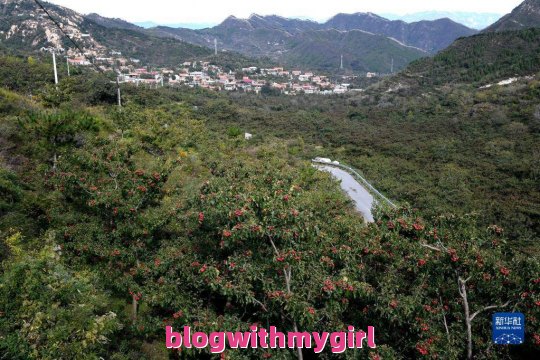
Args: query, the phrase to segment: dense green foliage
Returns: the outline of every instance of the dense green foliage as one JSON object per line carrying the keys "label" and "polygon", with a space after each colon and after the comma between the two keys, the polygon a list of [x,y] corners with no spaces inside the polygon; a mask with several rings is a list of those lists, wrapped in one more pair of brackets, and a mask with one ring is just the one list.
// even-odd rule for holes
{"label": "dense green foliage", "polygon": [[[50,247],[46,247],[38,256],[20,255],[5,267],[5,273],[1,275],[0,294],[0,307],[3,311],[0,320],[0,327],[2,335],[0,342],[0,352],[11,359],[24,359],[33,358],[48,359],[61,357],[70,358],[87,358],[110,355],[110,339],[121,330],[121,325],[116,318],[116,314],[111,311],[110,297],[100,289],[94,273],[81,271],[73,272],[61,264]],[[12,251],[23,252],[22,248],[12,245]],[[21,236],[14,234],[8,241]]]}
{"label": "dense green foliage", "polygon": [[[356,328],[377,327],[377,348],[334,355],[328,347],[319,358],[465,358],[468,339],[466,324],[471,324],[470,345],[476,358],[533,358],[540,347],[540,266],[537,256],[538,215],[537,108],[538,81],[514,84],[511,92],[498,87],[478,91],[467,87],[432,89],[422,98],[407,95],[407,89],[388,93],[375,88],[354,97],[302,97],[227,95],[196,89],[123,87],[123,109],[114,106],[114,92],[106,78],[84,74],[62,78],[57,91],[46,72],[37,67],[24,76],[44,82],[39,89],[17,82],[0,91],[0,261],[0,358],[29,359],[84,358],[138,359],[219,358],[205,350],[168,351],[164,344],[164,325],[189,325],[200,331],[247,330],[251,324],[278,326],[281,331],[337,331],[353,324]],[[359,167],[383,191],[403,204],[409,202],[420,210],[402,208],[376,213],[376,223],[366,224],[330,175],[315,170],[306,159],[317,154],[337,157]],[[524,312],[527,317],[527,342],[519,348],[495,347],[490,344],[490,306]],[[227,350],[222,357],[236,359],[270,357],[284,360],[295,356],[294,350]],[[28,60],[9,58],[4,63],[27,66]],[[17,66],[1,69],[9,79]],[[254,139],[245,142],[242,132],[254,132]],[[515,244],[529,246],[526,254]]]}
{"label": "dense green foliage", "polygon": [[[405,72],[377,83],[357,95],[345,97],[265,97],[245,95],[231,95],[231,103],[241,106],[223,106],[222,114],[232,111],[228,117],[209,121],[209,127],[223,130],[233,125],[256,135],[272,135],[296,140],[300,138],[307,145],[302,153],[310,157],[325,155],[348,163],[359,169],[381,190],[392,198],[407,202],[431,215],[447,212],[463,214],[478,210],[482,215],[479,219],[482,225],[501,224],[515,244],[525,250],[538,249],[540,202],[539,181],[540,102],[537,52],[540,47],[531,43],[527,52],[516,49],[501,52],[501,39],[516,45],[508,39],[536,36],[537,29],[520,32],[482,35],[460,40],[450,49],[439,54],[434,59],[411,65]],[[529,75],[509,85],[479,88],[463,82],[472,81],[473,70],[458,78],[461,62],[476,62],[479,70],[483,61],[489,63],[489,58],[481,56],[477,63],[475,53],[459,52],[462,43],[477,44],[472,40],[477,40],[483,53],[498,59],[490,73],[481,71],[473,76],[482,85],[489,81],[496,83],[515,73],[519,64],[532,64],[532,67],[520,68],[516,75]],[[453,65],[447,65],[440,59],[451,55],[461,59]],[[438,76],[429,76],[429,64],[437,64]]]}
{"label": "dense green foliage", "polygon": [[439,85],[451,83],[470,83],[484,85],[495,80],[517,76],[532,75],[540,70],[540,28],[532,28],[527,30],[517,31],[509,31],[498,33],[485,33],[465,38],[458,39],[455,43],[432,58],[427,58],[416,61],[403,73],[403,81],[416,81],[421,85]]}
{"label": "dense green foliage", "polygon": [[0,80],[2,88],[5,88],[25,94],[33,94],[50,84],[53,79],[52,66],[36,60],[30,57],[25,61],[15,57],[2,56],[0,59]]}

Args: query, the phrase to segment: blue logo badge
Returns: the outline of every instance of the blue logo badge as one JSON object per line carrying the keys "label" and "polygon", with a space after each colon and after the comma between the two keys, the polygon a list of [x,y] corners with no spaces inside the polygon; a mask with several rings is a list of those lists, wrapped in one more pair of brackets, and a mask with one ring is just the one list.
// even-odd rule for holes
{"label": "blue logo badge", "polygon": [[492,315],[492,339],[495,344],[504,345],[518,345],[524,343],[525,333],[525,316],[521,313],[496,313]]}

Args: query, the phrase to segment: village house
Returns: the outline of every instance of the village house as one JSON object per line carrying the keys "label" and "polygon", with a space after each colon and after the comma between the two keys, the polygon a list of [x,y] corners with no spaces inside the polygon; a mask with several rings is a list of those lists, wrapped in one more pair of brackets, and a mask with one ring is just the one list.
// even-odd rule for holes
{"label": "village house", "polygon": [[114,63],[114,59],[113,58],[101,57],[97,57],[94,59],[98,62],[102,62],[110,64],[112,64]]}
{"label": "village house", "polygon": [[242,68],[242,72],[247,73],[255,73],[258,69],[257,67],[251,66],[253,67]]}
{"label": "village house", "polygon": [[83,57],[77,57],[73,59],[69,59],[68,57],[68,63],[72,65],[84,66],[88,66],[91,65],[91,62],[87,60]]}
{"label": "village house", "polygon": [[308,84],[307,84],[303,86],[302,90],[303,90],[305,94],[313,94],[319,91],[318,87],[313,86]]}
{"label": "village house", "polygon": [[337,85],[334,89],[333,92],[336,94],[342,94],[346,92],[348,90],[346,86],[341,85]]}

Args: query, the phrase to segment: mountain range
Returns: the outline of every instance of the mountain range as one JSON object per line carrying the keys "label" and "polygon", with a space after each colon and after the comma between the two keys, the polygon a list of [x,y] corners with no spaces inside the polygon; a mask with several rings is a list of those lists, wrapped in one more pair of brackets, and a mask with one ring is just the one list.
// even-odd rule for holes
{"label": "mountain range", "polygon": [[[400,20],[389,20],[372,13],[337,14],[324,23],[298,19],[290,19],[274,15],[264,16],[254,14],[245,19],[230,16],[217,26],[198,30],[160,26],[147,29],[118,18],[108,18],[95,14],[83,15],[63,7],[45,3],[52,16],[62,24],[63,30],[88,51],[118,50],[127,56],[140,59],[145,64],[159,66],[172,66],[189,59],[207,57],[213,54],[215,41],[220,52],[226,51],[234,57],[266,58],[275,63],[293,67],[333,72],[346,71],[368,71],[386,73],[402,69],[414,60],[434,54],[448,47],[457,39],[477,34],[477,30],[469,28],[447,18],[419,21],[410,23]],[[13,49],[38,49],[42,47],[71,48],[71,44],[61,32],[34,2],[22,0],[4,0],[0,5],[0,36],[1,44]],[[540,0],[527,0],[511,13],[502,18],[484,31],[488,32],[520,29],[537,26],[540,22]],[[343,60],[343,70],[339,69]]]}
{"label": "mountain range", "polygon": [[[447,46],[457,37],[470,35],[477,32],[449,20],[425,21],[409,24],[402,21],[391,21],[370,13],[339,14],[323,24],[312,21],[271,16],[252,15],[247,19],[241,19],[231,16],[215,27],[198,30],[160,26],[147,29],[117,18],[108,18],[95,14],[82,15],[61,6],[45,3],[51,15],[63,25],[64,31],[89,52],[101,52],[105,49],[121,52],[127,56],[139,59],[149,65],[172,66],[185,60],[212,55],[215,39],[220,51],[234,52],[254,58],[268,57],[274,62],[293,67],[330,71],[339,70],[342,54],[344,70],[381,72],[385,73],[401,69],[414,60],[427,55]],[[0,37],[4,46],[19,49],[38,49],[42,47],[68,48],[73,47],[61,32],[34,2],[21,0],[5,0],[0,5]]]}
{"label": "mountain range", "polygon": [[440,11],[425,11],[423,12],[419,12],[402,15],[381,13],[381,16],[391,20],[401,20],[407,22],[415,22],[425,20],[435,20],[443,18],[447,18],[473,29],[481,30],[491,25],[501,18],[502,15],[497,13],[460,12]]}
{"label": "mountain range", "polygon": [[317,69],[337,68],[340,63],[340,55],[344,55],[344,65],[346,69],[383,72],[390,72],[392,59],[394,59],[394,69],[400,69],[413,60],[434,53],[448,46],[457,38],[477,33],[476,30],[468,28],[449,19],[408,23],[398,20],[392,21],[371,13],[357,13],[353,14],[338,14],[324,23],[318,23],[310,20],[290,19],[274,15],[264,16],[253,14],[246,20],[231,16],[215,27],[198,30],[160,26],[148,30],[159,36],[170,36],[194,44],[213,47],[215,38],[220,49],[233,50],[249,56],[267,56],[285,64],[302,66],[307,65]]}
{"label": "mountain range", "polygon": [[270,55],[280,50],[287,49],[287,40],[293,40],[295,36],[312,31],[328,31],[335,30],[346,31],[359,30],[370,35],[381,35],[395,40],[399,43],[429,53],[434,53],[446,47],[459,37],[475,34],[476,30],[468,28],[447,18],[430,21],[422,21],[409,23],[399,20],[392,21],[372,13],[341,14],[341,12],[322,24],[310,20],[288,19],[274,15],[264,16],[253,14],[248,19],[242,19],[231,16],[215,27],[197,30],[159,26],[150,30],[163,34],[169,34],[182,40],[203,45],[213,43],[213,39],[217,38],[220,44],[226,48],[245,52],[250,51],[258,54]]}

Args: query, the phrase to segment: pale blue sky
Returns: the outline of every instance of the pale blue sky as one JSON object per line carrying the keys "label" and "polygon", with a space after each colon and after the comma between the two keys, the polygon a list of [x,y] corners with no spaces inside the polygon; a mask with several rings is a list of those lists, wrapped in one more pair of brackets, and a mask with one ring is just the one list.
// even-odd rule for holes
{"label": "pale blue sky", "polygon": [[171,23],[194,23],[217,24],[230,15],[244,18],[253,13],[264,15],[274,14],[289,17],[309,18],[318,21],[323,21],[340,12],[348,13],[361,12],[404,14],[426,11],[479,12],[504,14],[509,12],[521,2],[521,0],[365,0],[336,0],[328,1],[306,0],[207,0],[203,1],[165,0],[49,0],[49,2],[64,6],[85,14],[92,12],[109,17],[118,17],[133,22],[151,21],[162,24]]}

